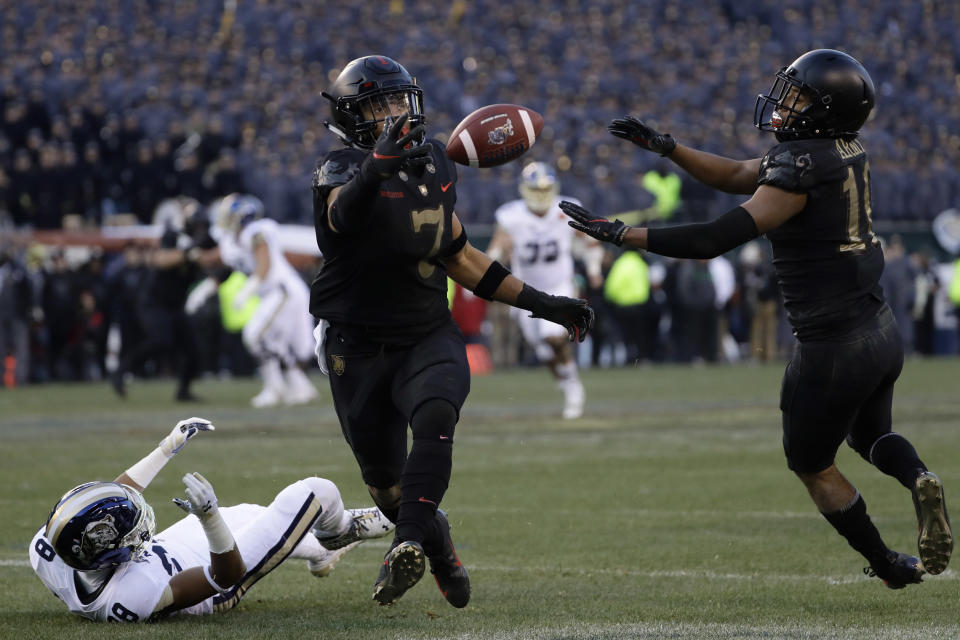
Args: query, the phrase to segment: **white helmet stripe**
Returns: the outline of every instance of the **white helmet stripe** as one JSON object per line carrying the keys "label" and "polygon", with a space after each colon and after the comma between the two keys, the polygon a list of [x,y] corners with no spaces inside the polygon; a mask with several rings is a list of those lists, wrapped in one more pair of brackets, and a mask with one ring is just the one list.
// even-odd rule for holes
{"label": "white helmet stripe", "polygon": [[50,518],[48,524],[46,534],[47,539],[55,546],[62,529],[76,514],[97,501],[112,497],[124,497],[123,491],[116,485],[112,483],[98,483],[79,491],[60,504]]}

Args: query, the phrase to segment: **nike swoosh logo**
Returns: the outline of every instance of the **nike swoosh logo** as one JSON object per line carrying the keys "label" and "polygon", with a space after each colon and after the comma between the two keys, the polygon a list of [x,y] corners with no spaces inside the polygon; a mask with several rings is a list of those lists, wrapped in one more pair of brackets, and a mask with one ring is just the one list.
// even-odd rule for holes
{"label": "nike swoosh logo", "polygon": [[373,158],[376,159],[395,159],[401,157],[399,156],[381,155],[374,151],[373,154]]}
{"label": "nike swoosh logo", "polygon": [[452,184],[452,180],[451,182],[449,182],[445,185],[441,185],[441,190],[442,192],[446,192]]}
{"label": "nike swoosh logo", "polygon": [[419,497],[418,500],[419,502],[426,503],[436,506],[437,506],[437,503],[433,501],[427,499],[423,497]]}

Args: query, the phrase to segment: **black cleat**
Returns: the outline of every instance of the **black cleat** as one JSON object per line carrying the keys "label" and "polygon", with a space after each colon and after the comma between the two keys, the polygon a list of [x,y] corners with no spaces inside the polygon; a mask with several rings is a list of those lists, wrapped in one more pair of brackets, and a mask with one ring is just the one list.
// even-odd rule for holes
{"label": "black cleat", "polygon": [[922,577],[925,572],[919,558],[890,550],[884,559],[870,565],[863,570],[865,574],[871,577],[879,577],[890,589],[901,589],[910,584],[917,584],[922,582]]}
{"label": "black cleat", "polygon": [[942,481],[934,474],[926,470],[918,476],[912,493],[918,521],[918,546],[919,556],[925,570],[932,575],[940,574],[947,568],[953,549],[953,541],[951,527],[945,504]]}
{"label": "black cleat", "polygon": [[394,546],[386,555],[377,580],[375,586],[373,597],[380,605],[391,605],[419,581],[423,575],[425,568],[425,555],[421,545],[413,541],[405,541]]}
{"label": "black cleat", "polygon": [[[447,601],[456,608],[463,608],[468,604],[470,597],[470,582],[468,572],[457,556],[450,533],[450,526],[444,511],[438,510],[434,521],[440,536],[440,544],[435,553],[429,553],[428,557],[432,573],[441,592]],[[428,550],[434,552],[432,547]]]}

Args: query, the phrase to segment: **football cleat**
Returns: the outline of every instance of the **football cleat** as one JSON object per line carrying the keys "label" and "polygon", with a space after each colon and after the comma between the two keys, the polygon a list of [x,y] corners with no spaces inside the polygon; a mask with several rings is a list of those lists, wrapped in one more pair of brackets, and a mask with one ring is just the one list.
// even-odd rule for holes
{"label": "football cleat", "polygon": [[922,582],[922,577],[925,572],[919,558],[890,550],[885,558],[863,569],[864,573],[871,577],[879,577],[890,589],[901,589],[910,584],[917,584]]}
{"label": "football cleat", "polygon": [[278,392],[271,388],[264,388],[262,391],[252,398],[250,402],[252,407],[257,408],[266,408],[278,406],[282,402],[282,397]]}
{"label": "football cleat", "polygon": [[394,545],[386,555],[374,588],[373,599],[383,606],[392,604],[419,581],[423,575],[425,568],[425,554],[420,544],[414,541],[404,541]]}
{"label": "football cleat", "polygon": [[326,536],[321,532],[315,529],[314,534],[325,548],[329,550],[335,550],[360,541],[384,536],[394,530],[395,525],[376,507],[359,509],[350,509],[346,511],[351,517],[351,523],[349,529],[344,533],[334,536]]}
{"label": "football cleat", "polygon": [[431,547],[428,555],[431,571],[439,589],[447,601],[456,608],[463,608],[468,604],[470,597],[470,582],[468,572],[459,559],[455,550],[450,533],[450,527],[446,514],[441,510],[437,510],[435,522],[441,536],[439,548],[434,554]]}
{"label": "football cleat", "polygon": [[307,560],[307,566],[310,572],[315,576],[319,578],[327,577],[333,570],[343,555],[356,546],[360,544],[360,540],[340,548],[334,551],[325,550],[320,558]]}
{"label": "football cleat", "polygon": [[926,572],[932,575],[940,574],[947,568],[953,549],[953,541],[950,521],[947,513],[942,482],[935,474],[925,471],[918,476],[912,493],[917,516],[919,529],[918,542],[919,557]]}

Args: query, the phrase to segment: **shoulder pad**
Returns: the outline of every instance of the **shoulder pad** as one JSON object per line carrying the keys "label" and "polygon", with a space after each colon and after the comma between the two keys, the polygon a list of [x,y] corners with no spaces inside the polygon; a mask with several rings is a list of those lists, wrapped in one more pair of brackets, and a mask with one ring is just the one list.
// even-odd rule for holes
{"label": "shoulder pad", "polygon": [[347,148],[333,151],[328,154],[314,171],[313,182],[313,187],[330,189],[344,184],[358,173],[360,164],[365,156],[365,152],[360,150]]}
{"label": "shoulder pad", "polygon": [[762,160],[759,175],[758,185],[768,184],[789,191],[803,193],[808,192],[818,183],[844,178],[846,174],[842,159],[837,149],[835,140],[830,139],[803,140],[784,142],[773,147]]}

